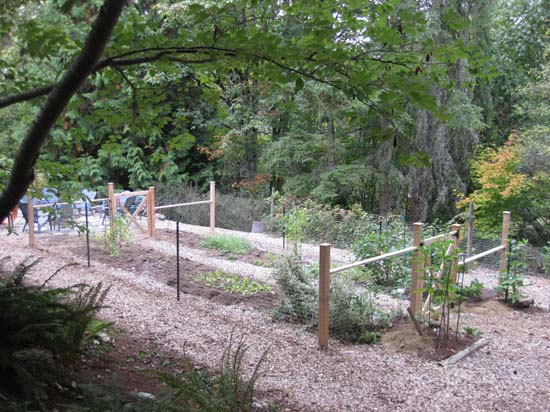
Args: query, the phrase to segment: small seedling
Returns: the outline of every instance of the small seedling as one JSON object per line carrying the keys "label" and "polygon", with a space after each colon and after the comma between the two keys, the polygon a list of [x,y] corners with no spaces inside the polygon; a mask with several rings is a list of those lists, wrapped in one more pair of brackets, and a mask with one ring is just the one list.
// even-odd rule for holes
{"label": "small seedling", "polygon": [[477,328],[470,326],[465,326],[464,329],[464,331],[466,334],[467,335],[476,337],[481,335],[481,333]]}
{"label": "small seedling", "polygon": [[263,284],[251,279],[219,270],[208,273],[201,273],[194,279],[209,286],[217,287],[231,293],[235,293],[245,295],[250,295],[262,292],[269,292],[272,290],[270,286]]}

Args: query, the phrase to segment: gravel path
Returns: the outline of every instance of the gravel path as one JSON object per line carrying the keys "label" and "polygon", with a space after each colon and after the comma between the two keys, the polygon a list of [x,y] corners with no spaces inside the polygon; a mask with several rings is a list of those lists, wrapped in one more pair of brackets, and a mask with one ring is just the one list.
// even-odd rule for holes
{"label": "gravel path", "polygon": [[[266,234],[258,233],[251,233],[226,229],[216,228],[216,234],[228,234],[245,239],[253,243],[261,250],[279,254],[283,254],[285,252],[281,238],[276,238]],[[301,247],[301,255],[303,259],[313,262],[318,262],[319,258],[319,245],[313,244],[303,243]],[[331,260],[335,263],[349,263],[355,261],[355,256],[351,253],[342,249],[331,247]],[[199,226],[184,224],[180,224],[180,230],[193,233],[204,236],[209,235],[209,227]],[[176,223],[168,220],[157,220],[156,227],[176,230]]]}
{"label": "gravel path", "polygon": [[[271,276],[272,272],[271,268],[262,267],[238,261],[209,256],[208,251],[200,249],[192,248],[180,248],[180,256],[203,264],[220,268],[228,272],[235,273],[256,279],[269,284],[275,284],[275,280]],[[174,244],[169,242],[156,239],[145,238],[139,242],[144,246],[150,247],[161,253],[176,257],[176,252]]]}
{"label": "gravel path", "polygon": [[[132,272],[118,271],[96,262],[91,269],[86,267],[83,260],[59,250],[29,249],[25,237],[7,236],[3,230],[0,234],[0,257],[11,256],[11,266],[31,254],[44,260],[32,270],[29,281],[42,282],[57,268],[70,261],[80,262],[78,266],[65,269],[49,283],[53,286],[66,286],[85,280],[89,283],[103,282],[112,286],[102,316],[130,333],[154,339],[160,346],[181,351],[184,343],[187,352],[197,364],[215,368],[232,332],[245,334],[250,347],[248,368],[251,368],[265,350],[269,350],[268,360],[264,365],[264,375],[258,382],[259,389],[276,392],[301,410],[314,412],[357,411],[548,411],[550,399],[550,313],[542,311],[521,312],[507,309],[479,311],[468,314],[468,324],[481,330],[492,341],[488,347],[452,367],[444,368],[411,354],[391,354],[379,346],[353,346],[331,341],[329,350],[319,351],[316,347],[316,337],[297,326],[273,322],[269,314],[241,306],[223,306],[198,297],[183,295],[180,302],[175,301],[172,288],[146,277],[139,277]],[[547,307],[550,302],[550,282],[540,278],[537,284],[529,287],[529,292],[536,291],[542,306]]]}

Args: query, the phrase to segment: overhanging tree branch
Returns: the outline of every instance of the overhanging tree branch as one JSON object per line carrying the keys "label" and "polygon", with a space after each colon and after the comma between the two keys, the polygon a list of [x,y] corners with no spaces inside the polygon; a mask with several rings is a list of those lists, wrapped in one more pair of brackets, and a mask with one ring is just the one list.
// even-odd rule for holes
{"label": "overhanging tree branch", "polygon": [[[241,55],[255,58],[267,62],[288,72],[297,74],[305,78],[329,85],[357,97],[353,90],[342,86],[338,81],[324,79],[315,73],[323,64],[319,65],[312,70],[306,70],[302,68],[296,68],[265,55],[258,53],[248,53],[242,50],[225,48],[213,46],[199,46],[187,47],[170,46],[166,47],[158,47],[137,49],[103,59],[94,66],[91,73],[97,72],[108,67],[120,67],[151,63],[164,59],[174,62],[185,64],[199,64],[210,63],[221,57],[235,57]],[[33,90],[0,99],[0,109],[4,108],[13,104],[33,99],[48,94],[56,84],[52,84]],[[377,62],[381,64],[396,65],[412,70],[406,63],[395,61],[385,60],[381,58],[368,58],[368,60]],[[179,56],[188,54],[199,55],[197,59],[187,59]],[[313,54],[304,60],[312,62]],[[344,72],[336,70],[341,75],[348,77]],[[206,55],[216,53],[218,56]]]}
{"label": "overhanging tree branch", "polygon": [[[93,67],[91,74],[108,67],[119,67],[136,65],[146,63],[151,63],[160,60],[165,57],[169,60],[185,64],[200,64],[214,61],[214,58],[191,59],[177,58],[173,57],[174,55],[189,54],[196,54],[207,51],[220,53],[226,56],[234,56],[238,53],[234,50],[223,48],[202,46],[196,47],[167,47],[163,48],[159,47],[133,50],[120,55],[110,57],[102,60]],[[0,99],[0,109],[7,107],[14,104],[34,99],[46,95],[57,85],[55,83],[31,90],[5,97]],[[155,52],[152,54],[138,57],[128,58],[139,54],[145,54]]]}
{"label": "overhanging tree branch", "polygon": [[55,122],[72,97],[88,76],[94,71],[124,7],[126,0],[105,0],[79,55],[73,62],[60,81],[53,85],[44,104],[34,120],[22,142],[16,155],[9,179],[3,191],[0,195],[0,221],[4,220],[12,209],[17,205],[20,198],[24,195],[34,178],[34,166],[42,146]]}

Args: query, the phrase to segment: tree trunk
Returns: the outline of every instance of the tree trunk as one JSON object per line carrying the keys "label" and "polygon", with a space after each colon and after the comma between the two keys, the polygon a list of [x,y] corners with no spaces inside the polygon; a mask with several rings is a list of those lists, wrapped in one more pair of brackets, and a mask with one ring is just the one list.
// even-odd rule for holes
{"label": "tree trunk", "polygon": [[328,157],[328,166],[329,170],[334,170],[336,167],[336,136],[334,120],[332,113],[325,113],[325,117],[327,121],[328,143],[327,153]]}
{"label": "tree trunk", "polygon": [[4,220],[12,209],[18,204],[19,199],[23,196],[34,179],[34,166],[40,153],[41,148],[55,122],[79,87],[93,70],[100,58],[126,2],[125,0],[105,0],[105,1],[87,38],[80,54],[73,62],[62,78],[55,86],[49,94],[46,101],[30,126],[17,152],[8,182],[0,196],[0,221]]}

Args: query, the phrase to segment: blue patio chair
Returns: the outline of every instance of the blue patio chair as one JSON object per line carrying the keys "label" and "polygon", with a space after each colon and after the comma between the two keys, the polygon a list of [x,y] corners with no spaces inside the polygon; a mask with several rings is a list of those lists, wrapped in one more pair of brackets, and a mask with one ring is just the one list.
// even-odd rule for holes
{"label": "blue patio chair", "polygon": [[[34,224],[36,225],[38,234],[41,233],[41,230],[44,225],[49,224],[50,230],[52,230],[52,225],[53,219],[49,212],[45,210],[37,208],[33,208],[34,214]],[[28,224],[28,204],[25,196],[19,203],[19,209],[21,210],[25,223],[22,230],[24,232]],[[39,199],[33,199],[33,205],[46,204],[48,203],[48,201]]]}
{"label": "blue patio chair", "polygon": [[98,192],[85,189],[81,192],[84,197],[78,202],[73,204],[73,208],[77,210],[78,210],[79,214],[81,214],[82,210],[86,210],[86,207],[93,215],[93,210],[91,206],[91,203],[95,198]]}
{"label": "blue patio chair", "polygon": [[58,202],[59,200],[58,193],[57,189],[53,188],[43,188],[42,191],[43,200],[45,200],[49,203],[54,204]]}

